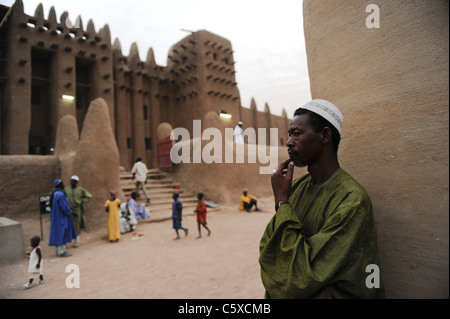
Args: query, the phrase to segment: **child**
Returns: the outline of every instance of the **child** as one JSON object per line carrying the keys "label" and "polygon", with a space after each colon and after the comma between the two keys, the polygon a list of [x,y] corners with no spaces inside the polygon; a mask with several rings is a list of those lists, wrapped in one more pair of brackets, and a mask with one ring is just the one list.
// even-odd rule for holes
{"label": "child", "polygon": [[207,210],[205,202],[204,203],[203,199],[204,196],[202,192],[198,193],[198,203],[194,212],[197,213],[197,218],[199,237],[198,235],[197,239],[202,237],[201,234],[201,226],[203,226],[207,231],[208,229],[208,235],[209,237],[211,232],[210,229],[205,225],[207,225],[206,218]]}
{"label": "child", "polygon": [[121,202],[120,199],[116,198],[117,194],[115,190],[110,190],[110,199],[106,201],[105,206],[105,210],[108,214],[107,228],[109,240],[111,242],[118,242],[121,235],[120,231],[120,227],[119,208]]}
{"label": "child", "polygon": [[127,204],[128,203],[121,203],[119,212],[120,216],[120,230],[122,234],[125,233],[133,231],[136,228],[137,222],[136,218],[134,214],[129,208]]}
{"label": "child", "polygon": [[188,228],[183,228],[181,223],[182,219],[182,202],[178,199],[179,195],[176,191],[172,196],[173,200],[172,205],[172,211],[173,229],[175,229],[177,235],[175,239],[176,240],[180,239],[179,232],[178,230],[180,229],[184,230],[186,237],[188,234]]}
{"label": "child", "polygon": [[40,241],[40,237],[39,236],[35,236],[31,238],[31,243],[32,249],[29,258],[29,264],[28,271],[30,275],[30,277],[29,282],[24,285],[24,287],[29,288],[31,288],[33,280],[34,280],[34,274],[35,274],[39,273],[39,279],[38,284],[42,284],[44,281],[42,271],[42,256],[41,249],[39,245]]}

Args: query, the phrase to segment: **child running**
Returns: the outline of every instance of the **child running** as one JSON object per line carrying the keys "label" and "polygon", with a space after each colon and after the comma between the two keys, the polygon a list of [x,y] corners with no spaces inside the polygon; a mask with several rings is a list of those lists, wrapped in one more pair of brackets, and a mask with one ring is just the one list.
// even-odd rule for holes
{"label": "child running", "polygon": [[178,199],[179,195],[176,191],[172,196],[173,200],[172,205],[172,222],[173,220],[172,226],[176,233],[176,238],[173,240],[179,240],[180,238],[179,233],[179,229],[180,229],[184,230],[186,237],[188,234],[188,228],[183,228],[182,225],[182,202]]}
{"label": "child running", "polygon": [[200,192],[197,197],[198,197],[198,203],[195,210],[194,211],[197,215],[198,231],[199,235],[195,238],[197,239],[202,237],[201,234],[201,226],[202,226],[208,231],[208,235],[209,237],[211,232],[210,229],[205,225],[207,225],[206,218],[207,210],[205,202],[203,200],[204,194]]}

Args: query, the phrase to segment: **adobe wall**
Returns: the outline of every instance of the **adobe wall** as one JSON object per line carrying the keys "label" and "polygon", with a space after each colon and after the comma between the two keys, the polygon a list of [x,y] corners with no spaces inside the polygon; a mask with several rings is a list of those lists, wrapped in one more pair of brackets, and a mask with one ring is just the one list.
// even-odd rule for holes
{"label": "adobe wall", "polygon": [[[268,145],[270,144],[270,138],[273,138],[272,142],[279,146],[284,146],[288,138],[288,131],[290,120],[287,115],[286,111],[283,107],[282,115],[278,116],[271,114],[270,109],[267,103],[265,105],[265,111],[261,112],[257,110],[257,106],[253,97],[250,102],[250,108],[248,108],[241,106],[240,111],[241,118],[240,119],[243,123],[243,129],[252,128],[256,129],[256,133],[258,133],[258,128],[266,128],[266,132],[267,132],[265,141],[258,141],[258,143],[262,142]],[[278,128],[276,141],[274,136],[269,136],[270,128]],[[250,143],[254,143],[257,141],[250,141]]]}
{"label": "adobe wall", "polygon": [[[232,119],[221,119],[225,127],[234,127],[241,118],[242,110],[231,41],[205,30],[193,32],[170,48],[167,59],[167,68],[156,64],[152,49],[149,49],[146,59],[141,60],[136,42],[132,44],[128,55],[122,53],[120,42],[117,38],[112,46],[108,24],[96,32],[92,19],[85,28],[81,19],[68,23],[68,12],[63,12],[58,21],[53,6],[45,18],[42,3],[37,7],[34,16],[25,15],[22,0],[16,0],[9,14],[3,5],[1,13],[4,25],[0,34],[5,50],[0,50],[6,61],[5,68],[0,69],[0,79],[5,81],[2,90],[0,133],[0,154],[50,154],[54,146],[58,121],[67,114],[75,117],[80,131],[90,101],[101,96],[109,106],[109,116],[119,149],[121,166],[130,170],[136,158],[141,157],[148,167],[157,167],[157,144],[156,131],[159,123],[168,122],[174,127],[185,127],[192,135],[192,121],[203,118],[210,111],[218,112],[222,110],[232,115]],[[265,112],[258,112],[254,107],[252,120],[247,121],[247,127],[262,128],[276,127],[274,122],[279,122],[279,117],[271,114],[267,105]],[[63,95],[73,96],[76,100],[69,101],[62,99]],[[33,102],[32,95],[40,98]]]}
{"label": "adobe wall", "polygon": [[53,187],[53,181],[60,177],[61,170],[59,160],[56,156],[21,155],[5,155],[0,157],[0,198],[1,216],[10,218],[14,220],[18,215],[34,213],[39,217],[39,195],[51,194]]}
{"label": "adobe wall", "polygon": [[[156,130],[159,124],[167,121],[173,128],[180,127],[186,128],[193,135],[192,126],[194,120],[201,120],[209,112],[225,111],[232,115],[231,119],[221,119],[221,126],[233,128],[239,120],[245,120],[244,129],[248,127],[260,128],[279,127],[279,123],[285,127],[287,116],[280,117],[271,114],[267,104],[264,112],[258,112],[253,99],[250,113],[241,104],[238,87],[235,78],[234,60],[231,42],[226,39],[205,30],[200,30],[184,38],[170,48],[167,60],[167,68],[156,65],[152,48],[148,52],[146,60],[142,61],[135,43],[131,46],[128,56],[123,54],[120,42],[117,38],[112,47],[114,78],[116,136],[121,158],[121,166],[129,170],[139,155],[149,167],[157,167],[157,141]],[[286,141],[288,128],[280,128],[279,132],[280,138]],[[147,116],[143,115],[146,109]],[[266,143],[270,142],[267,136]]]}
{"label": "adobe wall", "polygon": [[[125,200],[120,184],[119,154],[109,119],[109,108],[104,99],[98,98],[90,103],[89,110],[86,116],[80,136],[78,137],[76,119],[71,115],[64,116],[59,122],[55,153],[51,156],[33,155],[8,155],[0,156],[0,216],[14,219],[23,214],[39,214],[39,195],[51,194],[54,190],[53,181],[58,178],[62,179],[66,187],[70,187],[70,176],[78,175],[80,179],[79,185],[89,191],[94,196],[85,210],[88,230],[103,228],[105,223],[104,203],[108,199],[110,190],[116,190],[120,199]],[[106,119],[98,123],[98,118]]]}
{"label": "adobe wall", "polygon": [[[18,0],[13,5],[11,15],[7,17],[7,48],[5,69],[7,79],[4,94],[4,104],[2,112],[2,143],[1,150],[2,154],[29,154],[29,134],[34,125],[43,126],[39,129],[44,136],[50,130],[50,141],[46,141],[47,146],[53,146],[56,136],[57,123],[65,114],[77,115],[75,101],[64,101],[61,96],[66,95],[76,96],[76,58],[92,63],[90,98],[103,97],[110,106],[110,117],[114,119],[113,102],[114,98],[113,89],[111,43],[109,28],[107,25],[97,32],[91,19],[85,29],[80,18],[78,26],[68,27],[66,20],[68,15],[65,11],[60,18],[61,22],[57,22],[56,13],[53,6],[50,10],[45,20],[42,3],[37,7],[34,16],[25,15],[22,1]],[[38,121],[32,122],[31,92],[33,80],[43,81],[32,73],[32,50],[49,58],[49,78],[44,80],[49,82],[49,97],[47,113]],[[110,122],[114,129],[114,121]],[[79,125],[83,121],[80,117]]]}
{"label": "adobe wall", "polygon": [[[176,115],[173,127],[186,127],[191,133],[192,119],[202,119],[207,112],[224,110],[233,115],[234,119],[238,118],[240,105],[239,94],[235,80],[234,60],[232,46],[229,40],[205,30],[200,30],[191,34],[172,46],[169,51],[167,63],[167,70],[173,92],[173,109]],[[223,123],[228,127],[233,127],[233,121],[229,123]]]}
{"label": "adobe wall", "polygon": [[[236,209],[239,209],[240,197],[244,188],[248,189],[249,194],[259,197],[272,197],[273,195],[271,184],[271,174],[260,174],[260,167],[270,167],[270,171],[280,163],[288,158],[287,148],[278,146],[273,147],[267,146],[266,153],[276,155],[277,162],[267,163],[261,163],[257,154],[255,163],[249,162],[248,158],[249,148],[249,144],[244,144],[243,153],[236,146],[233,142],[227,142],[223,141],[223,148],[221,162],[220,157],[216,157],[216,161],[205,165],[203,157],[201,164],[191,163],[182,163],[174,165],[174,170],[168,173],[173,179],[181,183],[188,193],[196,194],[203,191],[206,200],[210,200],[222,204],[236,204]],[[231,147],[233,163],[225,163],[225,143],[229,143],[228,147]],[[306,168],[296,168],[294,172],[294,179],[307,173]],[[237,163],[238,154],[244,154],[244,163]],[[202,152],[208,144],[213,142],[202,140]],[[186,141],[190,146],[192,156],[194,140]],[[212,176],[214,181],[210,180]]]}
{"label": "adobe wall", "polygon": [[[244,131],[250,127],[254,127],[252,128],[258,127],[257,120],[257,114],[256,105],[253,99],[252,99],[250,108],[247,108],[241,107],[241,121],[243,122],[243,126],[242,127]],[[244,136],[245,141],[249,143],[257,143],[257,140],[247,139]]]}
{"label": "adobe wall", "polygon": [[357,0],[341,1],[338,6],[332,1],[303,0],[305,36],[312,97],[330,100],[340,108],[345,117],[339,154],[341,165],[366,187],[373,201],[378,227],[381,267],[387,298],[449,298],[449,292],[449,202],[448,198],[449,166],[449,69],[448,50],[449,46],[448,1],[375,1],[380,10],[380,28],[367,28],[365,22],[369,14],[365,11],[367,3]]}

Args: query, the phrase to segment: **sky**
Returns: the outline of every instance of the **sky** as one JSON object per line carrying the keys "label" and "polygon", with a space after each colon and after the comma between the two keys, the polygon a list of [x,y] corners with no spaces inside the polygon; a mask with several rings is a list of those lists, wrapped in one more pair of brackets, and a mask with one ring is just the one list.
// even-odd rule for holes
{"label": "sky", "polygon": [[[203,29],[223,37],[231,41],[234,53],[236,79],[241,98],[241,104],[245,107],[250,107],[251,98],[255,99],[258,110],[263,111],[267,102],[272,114],[280,115],[285,107],[288,117],[292,117],[295,109],[311,99],[303,30],[302,0],[125,0],[23,0],[25,14],[33,15],[39,3],[43,4],[44,18],[48,18],[49,9],[54,6],[58,22],[62,12],[67,11],[72,24],[80,15],[85,29],[89,20],[93,20],[96,32],[106,24],[110,27],[112,43],[118,37],[124,55],[128,55],[133,42],[137,43],[141,60],[146,60],[148,50],[152,47],[157,65],[166,66],[168,53],[171,46],[190,34],[187,30],[196,31]],[[11,6],[16,0],[0,0],[0,4]]]}

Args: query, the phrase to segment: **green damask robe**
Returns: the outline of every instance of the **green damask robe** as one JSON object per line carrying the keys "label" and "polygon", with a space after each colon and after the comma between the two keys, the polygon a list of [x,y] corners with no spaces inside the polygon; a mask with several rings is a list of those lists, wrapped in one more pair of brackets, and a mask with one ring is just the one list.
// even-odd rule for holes
{"label": "green damask robe", "polygon": [[[282,205],[267,226],[260,243],[260,256],[261,276],[266,292],[266,298],[313,298],[324,289],[333,291],[334,296],[349,298],[384,298],[384,290],[381,278],[373,271],[365,269],[369,264],[379,268],[376,226],[370,199],[365,189],[340,167],[326,182],[318,186],[311,186],[311,176],[308,174],[293,181],[289,203]],[[380,289],[372,286],[379,284]]]}
{"label": "green damask robe", "polygon": [[72,216],[73,222],[78,236],[80,233],[80,229],[85,228],[86,224],[85,216],[84,212],[83,205],[87,205],[90,201],[93,195],[87,191],[83,188],[78,186],[74,189],[70,187],[65,188],[65,190],[70,208],[73,212],[77,214],[76,217],[73,213]]}

